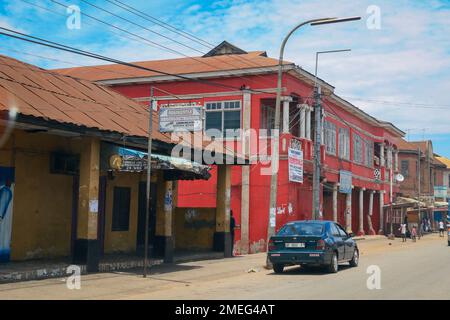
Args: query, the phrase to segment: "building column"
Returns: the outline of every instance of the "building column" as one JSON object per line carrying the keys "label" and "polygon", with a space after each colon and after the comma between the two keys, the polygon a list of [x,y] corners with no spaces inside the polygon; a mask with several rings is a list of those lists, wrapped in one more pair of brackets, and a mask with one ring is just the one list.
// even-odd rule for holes
{"label": "building column", "polygon": [[346,194],[346,202],[345,221],[345,225],[347,233],[352,233],[352,192]]}
{"label": "building column", "polygon": [[174,202],[174,181],[165,181],[164,184],[164,209],[163,207],[164,215],[164,262],[168,263],[172,263],[173,261],[174,244],[173,239],[173,224]]}
{"label": "building column", "polygon": [[309,106],[308,107],[306,110],[306,116],[305,120],[306,124],[306,133],[305,138],[311,140],[311,110]]}
{"label": "building column", "polygon": [[380,166],[383,167],[385,166],[385,148],[384,143],[381,143],[380,146]]}
{"label": "building column", "polygon": [[358,235],[360,236],[365,235],[364,228],[364,220],[363,222],[364,216],[364,188],[360,188],[359,193],[359,219]]}
{"label": "building column", "polygon": [[291,103],[292,99],[291,97],[283,97],[283,125],[282,127],[283,131],[281,132],[285,133],[289,133],[290,132],[290,128],[289,109],[290,101]]}
{"label": "building column", "polygon": [[303,104],[304,105],[300,105],[300,120],[299,118],[300,124],[300,136],[301,138],[305,138],[306,136],[306,111],[307,105]]}
{"label": "building column", "polygon": [[78,264],[85,264],[88,272],[98,272],[99,268],[100,250],[100,245],[97,232],[98,220],[99,186],[100,145],[100,141],[95,138],[83,138],[80,160],[79,185],[78,209],[77,216],[77,236],[74,246],[73,263]]}
{"label": "building column", "polygon": [[369,192],[369,211],[367,217],[369,233],[369,235],[375,235],[376,233],[374,229],[373,228],[372,220],[373,210],[373,200],[374,192],[375,191],[371,190]]}
{"label": "building column", "polygon": [[337,184],[334,184],[333,187],[332,203],[333,209],[333,221],[336,222],[338,221],[337,215],[338,211],[338,202],[337,204],[338,196],[338,189]]}
{"label": "building column", "polygon": [[379,207],[380,223],[380,227],[378,233],[379,235],[383,235],[384,233],[384,190],[380,190],[379,193]]}
{"label": "building column", "polygon": [[[244,165],[242,168],[242,177],[241,200],[241,219],[240,223],[241,227],[240,230],[241,234],[240,247],[240,252],[246,255],[249,251],[249,219],[250,185],[250,166]],[[251,153],[250,151],[251,145],[250,137],[251,137],[250,133],[251,123],[250,125],[251,115],[251,95],[250,91],[244,91],[243,100],[243,131],[249,133],[244,135],[243,151],[242,149],[243,154],[249,158]]]}
{"label": "building column", "polygon": [[231,189],[231,165],[218,165],[216,201],[216,229],[214,235],[213,245],[214,251],[224,252],[224,257],[232,257],[231,245],[230,222],[230,211]]}
{"label": "building column", "polygon": [[398,172],[399,171],[398,162],[398,150],[396,149],[394,149],[394,172]]}

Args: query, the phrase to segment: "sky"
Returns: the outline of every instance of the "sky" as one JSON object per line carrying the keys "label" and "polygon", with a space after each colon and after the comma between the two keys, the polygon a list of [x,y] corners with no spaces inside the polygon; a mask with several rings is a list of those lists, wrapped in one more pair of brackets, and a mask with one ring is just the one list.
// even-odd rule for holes
{"label": "sky", "polygon": [[[132,1],[120,0],[141,11],[207,42],[192,41],[114,5],[115,0],[0,0],[0,26],[126,61],[137,61],[188,56],[198,56],[208,51],[211,46],[226,40],[247,51],[264,50],[272,57],[278,57],[279,47],[284,36],[297,24],[308,19],[330,17],[362,16],[362,21],[331,25],[309,26],[297,31],[290,39],[285,52],[285,59],[293,62],[310,72],[314,71],[316,51],[351,48],[351,52],[320,55],[318,75],[335,87],[335,93],[377,118],[391,122],[407,133],[408,141],[432,139],[435,153],[450,157],[450,0],[407,1],[403,0],[392,1],[280,0],[183,1],[169,0]],[[99,64],[99,61],[32,45],[0,36],[0,53],[46,68],[68,67]],[[67,28],[67,19],[71,16],[66,11],[69,5],[77,5],[83,13],[79,29]],[[139,36],[138,38],[86,16],[101,20]],[[140,25],[136,26],[117,17],[122,17]],[[156,47],[154,43],[164,46],[176,52]]]}

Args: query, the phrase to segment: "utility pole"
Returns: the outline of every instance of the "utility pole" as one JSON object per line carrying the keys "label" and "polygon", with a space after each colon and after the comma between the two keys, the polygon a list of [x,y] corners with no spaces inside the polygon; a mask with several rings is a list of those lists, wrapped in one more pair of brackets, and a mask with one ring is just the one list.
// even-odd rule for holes
{"label": "utility pole", "polygon": [[419,226],[419,231],[420,233],[422,229],[421,220],[421,204],[420,200],[421,194],[421,152],[419,147],[418,150],[418,166],[417,164],[418,172],[418,208]]}
{"label": "utility pole", "polygon": [[147,169],[146,192],[146,205],[147,203],[145,222],[145,232],[144,255],[144,260],[143,277],[146,278],[147,274],[148,257],[148,253],[149,227],[149,223],[151,207],[151,164],[152,142],[152,138],[153,116],[154,94],[154,89],[151,85],[150,93],[149,116],[149,126],[148,139],[147,162]]}
{"label": "utility pole", "polygon": [[315,130],[314,153],[314,161],[313,184],[313,212],[315,221],[320,219],[320,187],[321,165],[321,152],[322,130],[322,117],[321,94],[321,87],[317,84],[314,89],[314,97],[315,103],[314,107],[315,113]]}

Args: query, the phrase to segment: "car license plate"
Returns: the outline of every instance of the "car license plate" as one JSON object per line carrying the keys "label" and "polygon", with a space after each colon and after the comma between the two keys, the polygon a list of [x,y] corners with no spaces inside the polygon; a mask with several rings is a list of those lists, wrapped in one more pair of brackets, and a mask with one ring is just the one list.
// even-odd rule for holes
{"label": "car license plate", "polygon": [[285,246],[287,248],[305,248],[305,243],[286,243]]}

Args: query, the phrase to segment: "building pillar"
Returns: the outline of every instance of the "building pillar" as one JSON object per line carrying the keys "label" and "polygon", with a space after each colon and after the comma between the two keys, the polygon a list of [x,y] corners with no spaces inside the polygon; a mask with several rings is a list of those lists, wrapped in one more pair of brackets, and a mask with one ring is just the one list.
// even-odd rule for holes
{"label": "building pillar", "polygon": [[214,234],[213,245],[214,251],[224,252],[225,257],[232,257],[231,245],[230,222],[230,210],[231,188],[231,165],[218,165],[217,185],[216,200],[216,229]]}
{"label": "building pillar", "polygon": [[[241,227],[240,230],[241,234],[240,247],[240,252],[246,255],[249,251],[249,221],[250,183],[250,166],[244,165],[242,168],[242,177],[241,200],[241,219],[240,223]],[[251,153],[250,151],[251,145],[250,137],[251,137],[250,133],[251,123],[250,125],[251,115],[251,95],[250,91],[244,91],[243,100],[243,127],[244,131],[249,133],[244,135],[243,151],[242,149],[243,154],[249,158]]]}
{"label": "building pillar", "polygon": [[289,97],[285,97],[283,101],[283,125],[282,127],[283,131],[281,132],[285,133],[289,133],[290,131],[290,127],[289,110],[289,106],[291,100],[293,100]]}
{"label": "building pillar", "polygon": [[384,190],[380,190],[379,193],[379,203],[380,227],[378,233],[379,235],[383,235],[384,233]]}
{"label": "building pillar", "polygon": [[384,143],[381,143],[380,146],[380,166],[383,167],[385,166],[385,148]]}
{"label": "building pillar", "polygon": [[100,141],[95,138],[84,138],[80,158],[79,183],[78,212],[77,210],[77,234],[74,246],[73,259],[73,264],[85,264],[88,272],[98,272],[99,268],[100,250],[100,245],[97,232],[98,224],[99,185],[100,146]]}
{"label": "building pillar", "polygon": [[332,203],[333,209],[333,221],[336,222],[338,221],[337,215],[338,213],[338,204],[337,199],[338,201],[338,189],[337,184],[334,184],[333,187]]}
{"label": "building pillar", "polygon": [[304,105],[300,105],[300,120],[299,118],[300,126],[300,136],[301,138],[305,138],[306,136],[306,111],[307,105],[303,104]]}
{"label": "building pillar", "polygon": [[364,228],[364,188],[360,188],[359,193],[359,219],[358,235],[360,236],[365,235]]}
{"label": "building pillar", "polygon": [[369,233],[369,235],[375,235],[376,233],[374,229],[373,228],[372,220],[373,210],[373,200],[374,192],[375,191],[371,190],[369,192],[369,211],[367,217]]}
{"label": "building pillar", "polygon": [[163,208],[164,214],[164,262],[168,263],[172,263],[173,261],[174,244],[173,237],[173,224],[174,202],[174,181],[165,181],[164,184],[164,210]]}
{"label": "building pillar", "polygon": [[306,110],[306,116],[305,120],[306,124],[306,134],[305,138],[309,140],[311,140],[311,110],[308,105],[308,108]]}
{"label": "building pillar", "polygon": [[396,149],[394,149],[394,172],[398,172],[399,171],[398,162],[398,150]]}
{"label": "building pillar", "polygon": [[173,255],[175,244],[173,224],[176,205],[176,182],[172,181],[168,181],[164,179],[164,172],[161,170],[157,170],[156,173],[157,178],[156,197],[156,220],[155,239],[153,244],[150,240],[149,243],[150,247],[154,247],[150,254],[164,257],[164,262],[169,263],[173,262]]}
{"label": "building pillar", "polygon": [[352,233],[352,192],[346,194],[346,202],[345,221],[345,225],[347,233]]}

